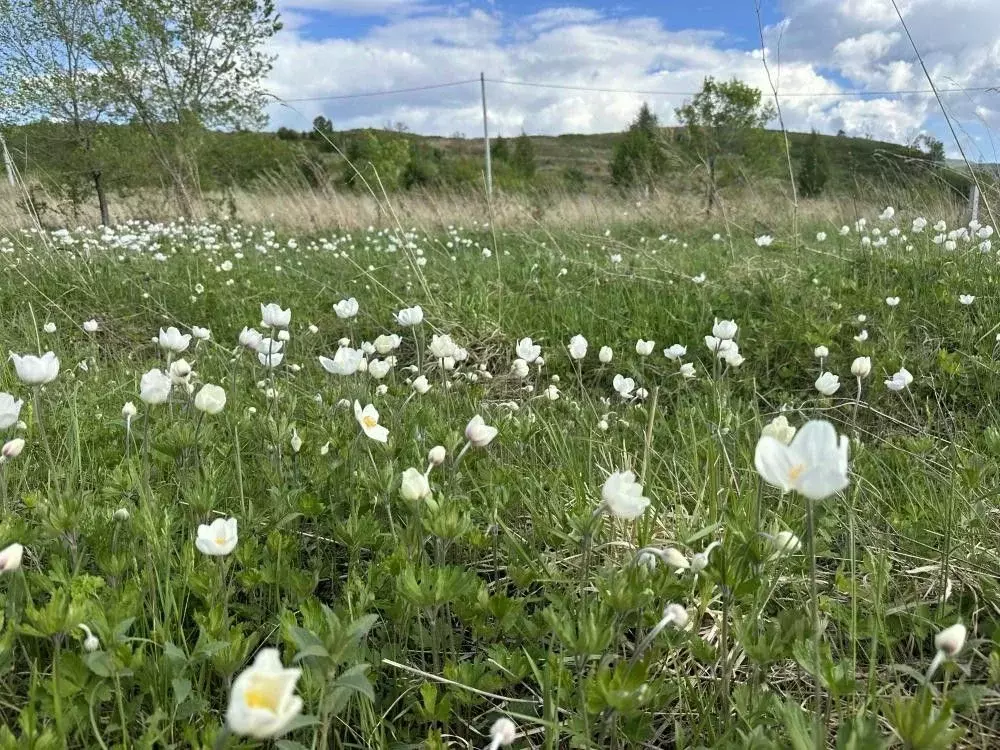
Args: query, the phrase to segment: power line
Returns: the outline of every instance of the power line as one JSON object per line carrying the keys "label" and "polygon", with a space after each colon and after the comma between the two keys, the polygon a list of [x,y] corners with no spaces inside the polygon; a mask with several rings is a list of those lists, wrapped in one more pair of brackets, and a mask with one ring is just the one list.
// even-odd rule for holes
{"label": "power line", "polygon": [[[517,80],[485,78],[486,82],[501,85],[532,88],[600,93],[632,94],[656,96],[696,96],[698,91],[689,91],[654,89],[633,89],[589,86]],[[441,89],[479,83],[481,79],[475,78],[412,87],[322,96],[281,99],[277,100],[286,103],[345,100],[377,97]],[[876,96],[931,95],[934,89],[866,90],[853,90],[834,92],[778,92],[781,97],[840,98]],[[978,93],[998,91],[1000,84],[988,86],[962,87],[938,87],[938,93]]]}
{"label": "power line", "polygon": [[479,78],[463,80],[406,88],[351,93],[347,94],[284,99],[277,100],[288,103],[303,102],[341,100],[374,97],[447,88],[481,82]]}
{"label": "power line", "polygon": [[[624,89],[523,81],[487,78],[486,82],[498,84],[523,87],[590,92],[674,96],[695,96],[700,92],[690,91]],[[886,96],[924,94],[934,94],[934,89],[900,89],[882,91],[856,90],[837,92],[800,92],[778,93],[782,97],[841,97]],[[938,93],[951,93],[996,91],[1000,83],[992,86],[937,88]]]}

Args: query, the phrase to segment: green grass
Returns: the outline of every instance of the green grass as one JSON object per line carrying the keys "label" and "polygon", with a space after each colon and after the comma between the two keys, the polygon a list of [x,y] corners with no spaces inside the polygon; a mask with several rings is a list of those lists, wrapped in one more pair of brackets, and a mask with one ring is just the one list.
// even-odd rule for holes
{"label": "green grass", "polygon": [[[40,414],[10,365],[0,375],[0,389],[23,399],[25,452],[1,465],[0,545],[24,544],[23,568],[0,576],[0,747],[209,747],[254,742],[220,736],[232,681],[265,645],[279,648],[284,664],[302,667],[303,718],[277,745],[282,748],[486,747],[494,719],[511,716],[521,731],[515,747],[820,747],[997,747],[1000,650],[992,640],[998,616],[997,491],[998,417],[996,259],[960,241],[958,253],[930,243],[931,231],[875,249],[825,226],[830,239],[759,247],[748,236],[713,242],[713,228],[676,239],[659,226],[622,225],[605,234],[503,234],[478,225],[435,236],[391,232],[270,240],[260,229],[191,227],[155,239],[165,259],[78,234],[75,244],[19,234],[0,255],[3,346],[15,352],[56,351],[63,371],[39,393]],[[844,493],[815,504],[815,576],[811,571],[804,499],[766,486],[754,471],[754,449],[764,425],[783,409],[793,426],[820,417],[851,438],[851,484]],[[168,404],[148,407],[138,400],[140,375],[166,361],[150,337],[166,325],[211,327],[212,338],[185,351],[196,383],[219,383],[229,396],[222,414],[201,417],[179,386]],[[317,364],[347,336],[357,343],[394,330],[404,338],[384,396],[368,375],[330,376]],[[293,310],[285,361],[271,378],[235,339],[271,300]],[[594,514],[608,473],[629,468],[639,474],[652,506],[634,523]],[[744,365],[721,374],[702,341],[715,317],[735,319]],[[719,541],[701,575],[634,564],[640,547],[676,547],[689,557]],[[197,526],[220,516],[238,518],[240,540],[229,557],[205,557],[194,545]],[[405,468],[425,469],[431,446],[448,448],[446,463],[430,471],[433,502],[409,502],[398,493]],[[966,647],[927,682],[935,633],[959,620],[970,628]],[[470,356],[451,373],[426,362],[433,332],[448,332]],[[516,341],[525,335],[542,344],[545,364],[522,382],[509,374]],[[345,400],[375,403],[390,434],[387,446],[366,439]],[[467,421],[478,412],[500,431],[489,447],[470,449],[456,465]],[[828,399],[815,392],[817,344],[831,349],[825,368],[841,375],[841,390]],[[666,627],[637,652],[670,602],[687,609],[687,629]],[[765,536],[783,529],[802,537],[803,551],[778,559]],[[622,403],[610,385],[619,372],[651,392],[647,401]],[[699,376],[685,381],[661,350],[679,341]],[[417,360],[417,340],[432,391],[415,397],[405,381]],[[426,315],[416,334],[393,323],[393,312],[417,303]],[[890,393],[881,382],[904,365],[916,377],[907,392]],[[857,398],[850,362],[870,354],[874,369]],[[567,358],[566,343],[581,332],[591,345],[579,368]],[[362,311],[352,323],[337,319],[331,305],[353,295]],[[120,412],[126,400],[140,407],[128,438]],[[94,630],[102,647],[85,653],[82,623]],[[637,338],[656,340],[652,357],[635,354]],[[815,584],[821,633],[810,625]],[[615,349],[610,365],[596,360],[602,344]],[[96,335],[79,328],[90,317],[101,323]],[[542,394],[554,382],[561,394],[554,402]]]}

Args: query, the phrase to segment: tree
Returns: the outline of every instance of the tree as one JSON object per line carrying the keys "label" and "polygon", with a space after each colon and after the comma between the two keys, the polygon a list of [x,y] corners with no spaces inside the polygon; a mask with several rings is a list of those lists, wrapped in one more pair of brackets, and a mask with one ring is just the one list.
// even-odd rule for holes
{"label": "tree", "polygon": [[510,160],[510,152],[507,141],[502,135],[498,135],[490,144],[491,156],[492,160],[498,162],[506,162]]}
{"label": "tree", "polygon": [[531,139],[524,131],[514,140],[513,154],[511,160],[511,164],[515,172],[522,177],[526,179],[532,178],[535,174],[537,167],[535,159],[535,154],[534,145]]}
{"label": "tree", "polygon": [[614,185],[621,187],[629,187],[641,185],[648,189],[657,181],[665,169],[666,157],[662,141],[661,130],[658,118],[644,102],[635,118],[629,126],[623,139],[614,147],[611,165],[611,175]]}
{"label": "tree", "polygon": [[676,110],[676,116],[685,129],[686,141],[707,170],[707,210],[711,212],[715,199],[718,185],[717,174],[722,162],[738,160],[750,144],[755,129],[761,129],[776,115],[772,106],[761,103],[761,91],[736,79],[721,83],[707,76],[700,92],[691,100]]}
{"label": "tree", "polygon": [[93,144],[98,125],[111,117],[112,105],[103,76],[94,71],[87,47],[90,29],[88,0],[0,0],[0,113],[13,121],[47,119],[66,124],[59,136],[68,147],[58,175],[69,189],[74,205],[78,204],[85,178],[92,185],[98,200],[101,224],[110,225],[110,214],[105,187],[103,164]]}
{"label": "tree", "polygon": [[922,150],[927,155],[927,159],[935,164],[943,163],[945,159],[945,151],[944,144],[937,138],[929,134],[923,134],[916,138],[913,144],[914,148]]}
{"label": "tree", "polygon": [[264,125],[263,107],[267,99],[262,80],[271,69],[273,58],[263,49],[269,38],[281,28],[272,0],[88,0],[89,15],[86,51],[115,105],[117,116],[138,122],[146,130],[152,151],[169,176],[182,213],[191,214],[190,184],[197,181],[197,152],[207,128]]}
{"label": "tree", "polygon": [[318,115],[312,122],[312,131],[311,135],[318,136],[321,140],[324,136],[329,137],[333,132],[333,124],[329,119],[322,115]]}
{"label": "tree", "polygon": [[818,196],[824,189],[829,179],[830,173],[830,162],[829,157],[818,133],[814,129],[806,143],[805,149],[796,178],[799,194],[806,198]]}

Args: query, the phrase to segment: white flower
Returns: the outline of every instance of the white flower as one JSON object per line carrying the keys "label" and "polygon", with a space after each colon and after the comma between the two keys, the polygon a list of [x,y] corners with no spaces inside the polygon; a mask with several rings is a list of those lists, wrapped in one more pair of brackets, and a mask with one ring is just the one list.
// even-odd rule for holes
{"label": "white flower", "polygon": [[693,363],[687,362],[689,363],[683,363],[680,368],[680,374],[686,379],[692,379],[697,376],[695,367]]}
{"label": "white flower", "polygon": [[518,358],[512,362],[511,371],[517,378],[522,379],[526,377],[530,374],[530,368],[527,362],[524,359]]}
{"label": "white flower", "polygon": [[685,570],[690,568],[690,563],[683,553],[673,547],[667,547],[661,551],[660,556],[665,565],[676,570]]}
{"label": "white flower", "polygon": [[800,550],[802,545],[800,540],[793,532],[783,530],[768,538],[777,554],[782,556],[793,554]]}
{"label": "white flower", "polygon": [[318,334],[320,329],[314,324],[310,324],[308,327],[308,331],[312,334],[315,334],[313,335]]}
{"label": "white flower", "polygon": [[624,377],[620,374],[615,374],[613,381],[613,386],[616,392],[624,399],[630,398],[635,387],[635,383],[633,379],[629,377]]}
{"label": "white flower", "polygon": [[465,435],[470,444],[478,448],[486,447],[495,438],[498,433],[498,429],[492,426],[486,424],[483,418],[477,413],[468,423],[465,429]]}
{"label": "white flower", "polygon": [[6,430],[15,425],[18,421],[23,402],[22,400],[15,400],[13,396],[7,393],[0,393],[0,430]]}
{"label": "white flower", "polygon": [[518,341],[516,345],[516,353],[520,359],[529,364],[533,363],[541,354],[541,346],[534,343],[529,336]]}
{"label": "white flower", "polygon": [[192,326],[192,334],[196,339],[208,341],[211,337],[211,330],[206,327]]}
{"label": "white flower", "polygon": [[887,206],[879,216],[880,220],[884,221],[888,221],[892,219],[895,214],[895,209],[891,206]]}
{"label": "white flower", "polygon": [[261,303],[260,308],[262,325],[271,328],[287,328],[290,324],[292,312],[290,308],[284,310],[276,303],[271,303],[265,304]]}
{"label": "white flower", "polygon": [[582,334],[577,334],[572,337],[568,346],[568,349],[570,357],[575,360],[581,360],[586,357],[588,345],[587,341]]}
{"label": "white flower", "polygon": [[678,361],[684,357],[687,351],[686,347],[680,344],[675,344],[663,350],[663,353],[666,358],[671,360]]}
{"label": "white flower", "polygon": [[829,348],[823,345],[819,345],[814,350],[814,357],[819,359],[823,359],[829,357]]}
{"label": "white flower", "polygon": [[871,373],[871,358],[866,356],[861,357],[858,357],[852,362],[851,371],[854,376],[859,379],[864,379]]}
{"label": "white flower", "polygon": [[785,492],[794,490],[810,500],[822,500],[848,487],[848,439],[844,436],[838,436],[833,425],[826,421],[814,420],[806,423],[787,446],[776,438],[764,435],[759,439],[755,453],[755,468],[765,481]]}
{"label": "white flower", "polygon": [[376,359],[368,363],[367,373],[374,379],[379,380],[385,377],[391,369],[389,361]]}
{"label": "white flower", "polygon": [[223,410],[227,399],[225,390],[220,386],[212,384],[204,384],[196,395],[194,400],[194,404],[197,409],[202,412],[211,415],[217,415]]}
{"label": "white flower", "polygon": [[55,323],[50,321],[45,323],[43,327],[43,331],[48,334],[52,334],[57,331],[57,327]]}
{"label": "white flower", "polygon": [[773,242],[772,236],[764,234],[755,238],[755,241],[758,247],[765,247],[770,246]]}
{"label": "white flower", "polygon": [[438,445],[429,450],[428,458],[429,463],[434,466],[438,466],[442,464],[446,458],[447,453],[444,446]]}
{"label": "white flower", "polygon": [[4,443],[0,449],[0,462],[16,458],[21,454],[26,444],[24,438],[14,438]]}
{"label": "white flower", "polygon": [[506,747],[511,745],[516,740],[517,734],[517,728],[513,721],[505,717],[496,720],[491,727],[490,732],[491,743],[488,750],[499,750],[500,747]]}
{"label": "white flower", "polygon": [[182,353],[190,346],[191,334],[181,334],[179,330],[174,326],[170,326],[165,330],[161,328],[159,331],[158,343],[161,348],[169,352],[176,353]]}
{"label": "white flower", "polygon": [[421,375],[414,379],[411,385],[414,391],[421,395],[426,394],[431,389],[431,385],[425,375]]}
{"label": "white flower", "polygon": [[[369,353],[376,352],[383,356],[398,348],[401,344],[402,340],[398,334],[382,334],[375,339],[373,343],[366,346],[366,342],[362,344],[362,351]],[[365,351],[370,348],[373,351]],[[342,344],[342,346],[347,346],[347,344]]]}
{"label": "white flower", "polygon": [[560,396],[560,392],[557,386],[551,383],[544,391],[544,395],[548,400],[553,401],[557,400]]}
{"label": "white flower", "polygon": [[233,683],[225,723],[234,734],[259,739],[269,739],[281,735],[292,721],[302,711],[303,701],[295,692],[296,684],[301,674],[301,669],[283,668],[277,648],[266,648],[258,652],[253,664],[236,677]]}
{"label": "white flower", "polygon": [[914,233],[918,233],[922,232],[927,225],[927,220],[922,217],[918,217],[913,220],[911,226],[911,231]]}
{"label": "white flower", "polygon": [[733,348],[720,352],[721,357],[729,367],[736,368],[740,366],[745,360],[736,348]]}
{"label": "white flower", "polygon": [[663,615],[663,621],[672,625],[678,629],[683,629],[687,626],[689,618],[687,611],[682,605],[675,603],[670,603],[664,608]]}
{"label": "white flower", "polygon": [[21,544],[14,543],[0,551],[0,574],[17,571],[21,567],[24,549]]}
{"label": "white flower", "polygon": [[127,424],[138,414],[137,409],[133,402],[129,401],[123,405],[121,413]]}
{"label": "white flower", "polygon": [[100,648],[100,641],[92,632],[86,624],[81,623],[77,626],[84,631],[86,635],[83,644],[83,648],[85,652],[90,653],[96,651]]}
{"label": "white flower", "polygon": [[906,389],[913,381],[913,375],[905,368],[901,368],[898,372],[894,373],[890,378],[884,381],[885,384],[888,389],[895,392],[900,392]]}
{"label": "white flower", "polygon": [[301,437],[297,431],[297,428],[293,427],[292,437],[290,439],[290,445],[292,449],[295,454],[299,453],[303,445],[303,441]]}
{"label": "white flower", "polygon": [[640,339],[636,342],[635,349],[636,353],[642,356],[647,356],[651,354],[656,343],[652,340],[647,341]]}
{"label": "white flower", "polygon": [[642,515],[650,503],[650,499],[642,496],[643,486],[637,482],[633,471],[611,473],[602,487],[602,506],[615,517],[627,520],[634,520]]}
{"label": "white flower", "polygon": [[355,317],[359,311],[359,304],[355,298],[350,298],[341,300],[334,305],[333,309],[337,317],[341,319],[349,319]]}
{"label": "white flower", "polygon": [[960,303],[967,306],[972,304],[975,299],[975,295],[961,294],[959,298]]}
{"label": "white flower", "polygon": [[948,659],[954,658],[963,648],[967,635],[967,628],[961,623],[957,623],[937,633],[934,640],[936,650],[936,654],[929,667],[927,675],[928,679],[934,674],[941,663]]}
{"label": "white flower", "polygon": [[389,435],[388,429],[379,424],[379,413],[373,405],[369,404],[362,408],[359,401],[354,400],[354,411],[355,417],[367,437],[379,442],[386,443]]}
{"label": "white flower", "polygon": [[169,397],[172,386],[172,382],[170,377],[162,372],[159,368],[153,368],[143,375],[140,382],[140,399],[145,403],[149,405],[156,405],[165,403]]}
{"label": "white flower", "polygon": [[222,556],[230,554],[235,548],[238,540],[237,525],[237,518],[217,518],[210,525],[202,524],[198,526],[195,545],[198,550],[207,556]]}
{"label": "white flower", "polygon": [[400,494],[403,499],[413,502],[424,500],[431,496],[431,489],[428,480],[424,474],[415,468],[408,468],[403,472],[400,490]]}
{"label": "white flower", "polygon": [[99,323],[95,319],[91,319],[82,323],[82,329],[87,333],[96,333],[99,329]]}
{"label": "white flower", "polygon": [[783,415],[779,415],[766,425],[762,430],[762,435],[771,437],[786,445],[790,444],[796,433],[797,428],[789,424],[787,418]]}
{"label": "white flower", "polygon": [[829,372],[824,372],[815,382],[815,388],[822,394],[826,396],[831,396],[840,388],[839,376]]}
{"label": "white flower", "polygon": [[821,231],[816,233],[816,240],[819,242],[823,242],[827,239],[827,235],[825,232]]}
{"label": "white flower", "polygon": [[897,295],[896,297],[886,297],[885,302],[889,307],[896,307],[900,303],[900,299]]}
{"label": "white flower", "polygon": [[434,334],[428,349],[431,355],[436,359],[440,360],[449,357],[453,357],[458,348],[450,336],[446,334],[440,335]]}
{"label": "white flower", "polygon": [[244,327],[239,336],[239,343],[243,347],[257,351],[259,344],[264,338],[262,334],[255,329]]}
{"label": "white flower", "polygon": [[858,335],[854,336],[855,341],[861,343],[868,340],[869,336],[867,329],[863,329]]}
{"label": "white flower", "polygon": [[418,305],[413,307],[401,309],[395,316],[397,322],[400,326],[407,327],[411,327],[419,325],[423,320],[423,312],[420,306]]}
{"label": "white flower", "polygon": [[185,359],[181,358],[171,363],[168,369],[168,374],[173,385],[186,385],[193,371],[190,364]]}
{"label": "white flower", "polygon": [[716,319],[713,326],[712,335],[717,338],[723,340],[729,340],[734,339],[738,331],[738,327],[734,320],[721,320]]}
{"label": "white flower", "polygon": [[20,355],[10,352],[10,358],[13,362],[17,376],[24,384],[34,386],[46,384],[55,380],[59,371],[59,360],[53,352],[49,351],[40,357],[33,355]]}
{"label": "white flower", "polygon": [[602,346],[599,351],[598,358],[601,363],[606,364],[610,363],[613,358],[613,350],[608,346]]}
{"label": "white flower", "polygon": [[690,562],[690,569],[697,574],[701,572],[707,568],[710,562],[710,552],[716,547],[722,544],[718,541],[714,541],[707,546],[703,551],[693,555]]}
{"label": "white flower", "polygon": [[849,226],[847,225],[843,225],[839,231],[840,236],[845,236],[849,234],[851,230]]}
{"label": "white flower", "polygon": [[264,367],[270,369],[274,369],[281,365],[282,362],[285,355],[282,353],[272,353],[258,352],[257,356],[260,364]]}
{"label": "white flower", "polygon": [[352,375],[360,369],[364,355],[363,351],[344,346],[339,347],[332,360],[322,356],[318,358],[321,365],[328,373],[337,375],[346,376]]}

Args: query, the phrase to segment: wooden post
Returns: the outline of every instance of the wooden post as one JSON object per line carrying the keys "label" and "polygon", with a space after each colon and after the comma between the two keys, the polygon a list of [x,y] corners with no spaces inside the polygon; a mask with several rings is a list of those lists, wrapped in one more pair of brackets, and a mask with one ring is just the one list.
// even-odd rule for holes
{"label": "wooden post", "polygon": [[485,80],[485,75],[481,71],[481,88],[483,117],[484,139],[485,162],[486,184],[488,199],[492,200],[493,188],[491,156],[488,122]]}

